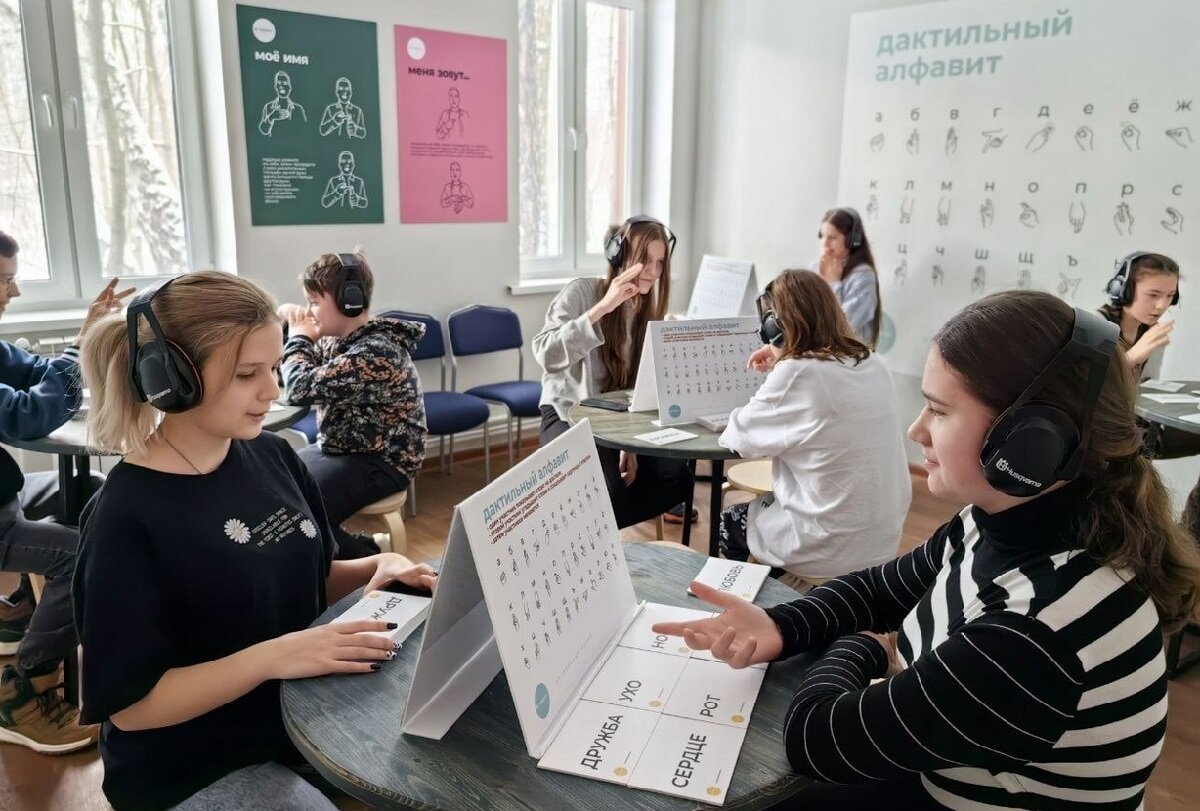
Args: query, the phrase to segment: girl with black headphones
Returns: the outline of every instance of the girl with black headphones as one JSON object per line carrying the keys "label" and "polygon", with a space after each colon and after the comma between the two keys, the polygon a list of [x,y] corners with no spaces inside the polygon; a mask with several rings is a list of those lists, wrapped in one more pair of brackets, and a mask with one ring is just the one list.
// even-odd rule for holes
{"label": "girl with black headphones", "polygon": [[879,283],[871,247],[858,212],[852,208],[832,208],[823,216],[818,234],[821,241],[821,250],[817,270],[833,291],[858,339],[872,349],[876,348],[882,322],[882,313]]}
{"label": "girl with black headphones", "polygon": [[322,794],[285,766],[303,763],[282,725],[278,680],[338,673],[370,673],[395,656],[384,623],[367,621],[308,627],[329,604],[365,584],[370,590],[395,580],[429,589],[436,583],[432,569],[391,553],[352,561],[333,561],[333,536],[317,485],[284,439],[262,431],[262,422],[279,392],[276,375],[283,349],[281,328],[272,299],[253,283],[231,275],[209,271],[188,274],[137,295],[125,316],[101,321],[83,337],[82,366],[93,397],[89,428],[94,446],[124,454],[82,515],[80,548],[73,588],[75,623],[88,656],[82,676],[84,720],[104,723],[100,741],[106,796],[115,808],[334,808]]}
{"label": "girl with black headphones", "polygon": [[719,443],[747,458],[771,457],[773,494],[725,510],[720,527],[721,552],[729,559],[747,560],[749,556],[777,568],[784,581],[804,591],[814,583],[894,558],[911,499],[911,484],[904,451],[896,395],[889,372],[881,359],[855,338],[829,286],[812,272],[788,269],[770,283],[758,301],[764,347],[749,357],[748,366],[770,373],[749,403],[734,410]]}
{"label": "girl with black headphones", "polygon": [[1133,386],[1112,325],[1045,292],[1007,291],[980,299],[952,318],[935,334],[921,383],[926,405],[908,432],[925,456],[930,491],[940,498],[970,505],[918,548],[891,562],[832,580],[800,600],[765,610],[695,582],[691,590],[724,611],[714,619],[654,626],[739,667],[812,651],[816,662],[804,672],[784,725],[785,750],[794,769],[817,780],[788,802],[794,808],[1137,808],[1164,741],[1168,696],[1161,633],[1194,617],[1200,600],[1200,551],[1171,516],[1168,491],[1142,452],[1132,410]]}
{"label": "girl with black headphones", "polygon": [[[1106,285],[1108,300],[1099,312],[1120,327],[1122,348],[1137,382],[1158,377],[1164,348],[1169,344],[1175,322],[1162,319],[1168,308],[1179,303],[1179,266],[1173,259],[1164,255],[1139,251],[1129,254],[1116,262],[1114,275]],[[1144,450],[1153,459],[1176,459],[1200,454],[1200,436],[1168,426],[1138,419],[1144,431]],[[1200,538],[1200,481],[1187,497],[1182,518],[1183,525]]]}
{"label": "girl with black headphones", "polygon": [[1120,340],[1128,364],[1139,381],[1156,376],[1161,364],[1162,349],[1169,344],[1174,322],[1162,319],[1168,308],[1179,302],[1179,267],[1175,261],[1162,254],[1139,251],[1130,254],[1117,261],[1114,275],[1106,286],[1107,301],[1100,309],[1100,314],[1120,327]]}
{"label": "girl with black headphones", "polygon": [[[533,339],[533,351],[544,372],[542,381],[540,441],[544,444],[567,430],[567,411],[583,399],[609,391],[629,389],[634,385],[648,322],[664,319],[669,300],[671,256],[676,238],[662,223],[648,216],[634,216],[620,226],[612,225],[605,239],[606,279],[580,278],[567,284],[550,305],[543,328]],[[647,520],[684,501],[694,482],[685,462],[598,448],[618,526],[623,527]]]}

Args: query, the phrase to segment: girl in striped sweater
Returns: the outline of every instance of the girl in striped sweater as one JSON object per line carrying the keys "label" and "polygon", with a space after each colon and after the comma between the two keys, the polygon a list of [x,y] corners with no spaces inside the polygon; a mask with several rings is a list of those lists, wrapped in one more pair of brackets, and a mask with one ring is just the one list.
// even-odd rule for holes
{"label": "girl in striped sweater", "polygon": [[806,672],[785,721],[785,749],[794,769],[817,780],[792,799],[795,808],[1134,809],[1141,807],[1144,787],[1161,750],[1168,702],[1161,632],[1195,616],[1200,592],[1200,556],[1194,540],[1172,520],[1167,490],[1140,450],[1132,407],[1133,388],[1112,327],[1044,292],[1010,291],[983,298],[956,315],[935,336],[921,383],[926,405],[908,433],[925,455],[931,493],[970,504],[923,545],[895,561],[838,578],[794,602],[765,610],[694,583],[693,592],[725,610],[713,619],[655,626],[740,667],[814,651],[816,661]]}

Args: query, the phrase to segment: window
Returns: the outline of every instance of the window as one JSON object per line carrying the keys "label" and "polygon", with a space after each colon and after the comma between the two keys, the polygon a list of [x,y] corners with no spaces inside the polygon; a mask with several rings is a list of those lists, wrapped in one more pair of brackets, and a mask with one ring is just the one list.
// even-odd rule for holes
{"label": "window", "polygon": [[90,300],[107,278],[114,276],[163,277],[211,264],[200,128],[179,126],[180,112],[197,109],[198,99],[191,46],[192,3],[163,0],[0,0],[0,178],[0,227],[20,243],[21,304],[28,308],[75,305]]}
{"label": "window", "polygon": [[532,279],[574,274],[578,270],[598,271],[603,267],[602,242],[606,227],[635,213],[641,202],[642,91],[644,55],[644,0],[519,0],[519,228],[523,278]]}

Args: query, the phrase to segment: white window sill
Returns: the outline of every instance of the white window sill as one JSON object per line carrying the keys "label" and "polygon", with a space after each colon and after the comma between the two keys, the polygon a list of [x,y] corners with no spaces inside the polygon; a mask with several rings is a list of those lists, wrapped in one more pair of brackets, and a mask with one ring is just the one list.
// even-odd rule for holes
{"label": "white window sill", "polygon": [[6,313],[0,323],[0,337],[17,337],[33,334],[54,334],[75,335],[83,325],[87,312],[86,308],[49,310]]}

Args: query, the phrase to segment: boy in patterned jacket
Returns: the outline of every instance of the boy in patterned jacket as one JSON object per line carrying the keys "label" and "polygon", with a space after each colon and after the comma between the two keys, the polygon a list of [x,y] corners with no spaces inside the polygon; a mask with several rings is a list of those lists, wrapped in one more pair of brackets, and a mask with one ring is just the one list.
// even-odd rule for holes
{"label": "boy in patterned jacket", "polygon": [[300,276],[308,307],[285,303],[279,312],[289,325],[282,366],[286,397],[290,403],[316,405],[319,441],[298,453],[320,487],[328,516],[338,535],[340,558],[357,557],[377,552],[339,528],[341,523],[366,505],[406,489],[424,461],[426,425],[421,385],[410,355],[425,331],[423,324],[371,316],[369,309],[374,277],[362,251],[351,254],[322,254]]}

